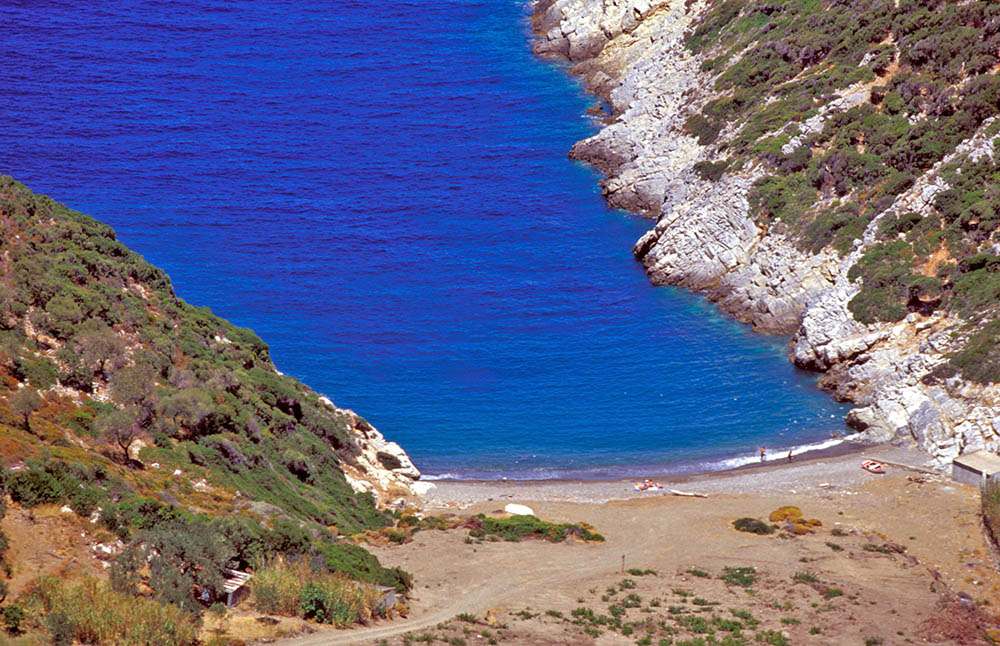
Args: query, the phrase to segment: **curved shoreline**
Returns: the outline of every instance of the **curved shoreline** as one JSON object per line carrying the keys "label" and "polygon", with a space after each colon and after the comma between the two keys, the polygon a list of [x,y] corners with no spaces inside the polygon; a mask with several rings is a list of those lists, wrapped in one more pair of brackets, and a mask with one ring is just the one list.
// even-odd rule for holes
{"label": "curved shoreline", "polygon": [[[456,476],[450,473],[421,475],[421,480],[430,483],[465,482],[490,483],[603,482],[621,482],[650,477],[678,481],[697,476],[725,473],[737,470],[762,466],[757,454],[742,453],[716,459],[712,458],[674,463],[653,463],[633,466],[595,467],[588,469],[565,470],[550,477],[539,477],[511,475],[492,477],[470,476]],[[795,460],[810,459],[817,456],[834,456],[859,451],[865,444],[856,442],[847,437],[837,437],[829,439],[797,445],[778,447],[766,447],[767,455],[763,467],[786,463],[789,451]]]}
{"label": "curved shoreline", "polygon": [[[869,442],[908,441],[917,444],[943,468],[960,454],[981,449],[1000,451],[1000,384],[980,384],[957,377],[935,380],[935,369],[948,363],[964,321],[949,313],[925,315],[913,313],[897,323],[861,324],[847,307],[860,288],[850,271],[875,239],[880,218],[873,220],[848,254],[842,257],[829,248],[807,253],[779,232],[755,223],[749,204],[750,189],[763,171],[755,165],[726,172],[711,181],[698,173],[698,164],[713,161],[721,149],[714,143],[703,145],[686,131],[687,118],[718,95],[711,66],[685,46],[685,34],[713,6],[701,0],[534,0],[530,4],[535,54],[569,62],[568,73],[580,80],[587,91],[612,105],[612,111],[597,134],[575,143],[569,155],[601,171],[600,187],[609,205],[652,218],[653,224],[632,249],[654,285],[675,285],[704,295],[725,313],[761,332],[794,334],[788,353],[795,366],[821,373],[820,387],[855,406],[847,415],[847,426]],[[936,165],[928,170],[881,215],[921,209],[942,185],[941,169],[950,161],[990,150],[997,138],[988,121]],[[820,127],[832,115],[868,101],[870,91],[861,83],[838,89],[808,127]],[[724,124],[727,130],[739,130],[740,122]]]}
{"label": "curved shoreline", "polygon": [[791,462],[775,460],[764,464],[750,464],[724,471],[707,472],[660,479],[665,491],[638,493],[633,488],[634,480],[455,481],[440,481],[422,497],[424,510],[459,508],[486,502],[566,502],[598,504],[619,500],[671,498],[677,495],[670,490],[708,495],[772,494],[783,491],[793,494],[806,492],[831,493],[876,478],[859,467],[863,459],[876,459],[892,465],[889,472],[909,471],[926,473],[926,454],[914,448],[885,445],[867,446],[846,442],[838,446],[804,455]]}

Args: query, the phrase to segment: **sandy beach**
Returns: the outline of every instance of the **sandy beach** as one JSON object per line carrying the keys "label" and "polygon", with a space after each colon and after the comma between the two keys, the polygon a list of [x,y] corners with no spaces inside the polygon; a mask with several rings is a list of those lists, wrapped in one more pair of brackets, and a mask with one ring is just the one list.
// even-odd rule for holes
{"label": "sandy beach", "polygon": [[[754,463],[728,470],[652,478],[666,490],[674,489],[697,493],[765,493],[784,490],[791,491],[827,490],[864,480],[866,474],[857,467],[861,461],[868,458],[908,465],[915,469],[923,469],[928,456],[913,447],[869,446],[845,442],[833,447],[798,455],[790,463],[782,454],[761,463]],[[426,508],[460,508],[477,502],[500,501],[553,501],[595,503],[670,495],[668,491],[636,492],[633,485],[641,478],[618,480],[545,480],[437,481],[424,498]]]}
{"label": "sandy beach", "polygon": [[[421,531],[408,544],[374,547],[381,561],[413,571],[416,584],[406,617],[351,631],[322,631],[290,641],[297,644],[402,643],[432,639],[455,643],[596,644],[636,643],[643,633],[625,635],[588,624],[586,610],[621,613],[653,642],[702,624],[686,617],[701,614],[726,627],[724,616],[752,614],[755,634],[792,644],[982,643],[977,614],[1000,603],[1000,580],[978,516],[978,491],[924,470],[925,454],[909,448],[879,446],[718,473],[688,477],[664,485],[707,498],[635,493],[630,482],[442,482],[426,497],[425,514],[466,514],[498,512],[508,501],[529,504],[542,519],[565,522],[588,522],[607,538],[603,543],[479,542],[468,539],[466,530]],[[793,504],[822,524],[811,534],[759,536],[734,530],[732,522],[739,517],[767,518],[774,509]],[[725,582],[727,568],[754,568],[756,582],[749,588]],[[886,475],[872,475],[859,467],[870,456],[889,464]],[[614,610],[616,600],[624,597],[624,584],[637,607]]]}

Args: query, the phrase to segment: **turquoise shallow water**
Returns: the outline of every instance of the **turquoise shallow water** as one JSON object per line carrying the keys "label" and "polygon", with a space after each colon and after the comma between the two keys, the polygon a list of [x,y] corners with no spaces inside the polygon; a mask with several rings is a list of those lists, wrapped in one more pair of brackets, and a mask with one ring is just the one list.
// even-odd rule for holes
{"label": "turquoise shallow water", "polygon": [[425,472],[463,477],[592,477],[718,466],[761,445],[781,447],[820,441],[841,428],[844,409],[816,389],[812,376],[794,370],[784,357],[784,340],[758,336],[718,314],[697,295],[650,286],[629,248],[650,223],[604,207],[593,172],[565,159],[570,145],[595,129],[584,113],[590,101],[560,69],[531,57],[524,6],[519,0],[341,1],[304,7],[297,3],[145,3],[124,9],[108,2],[84,13],[67,4],[12,3],[0,8],[1,84],[8,98],[0,106],[0,170],[116,227],[122,239],[170,273],[181,296],[255,330],[270,344],[277,366],[359,412],[407,449]]}

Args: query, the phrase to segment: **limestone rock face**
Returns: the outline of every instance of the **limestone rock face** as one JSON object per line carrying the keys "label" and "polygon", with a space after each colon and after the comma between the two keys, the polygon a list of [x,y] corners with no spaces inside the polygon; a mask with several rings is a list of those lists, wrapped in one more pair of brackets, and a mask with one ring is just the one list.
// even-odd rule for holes
{"label": "limestone rock face", "polygon": [[[714,160],[714,150],[686,134],[683,127],[689,116],[713,96],[714,81],[682,43],[685,32],[706,8],[705,0],[536,0],[534,7],[535,52],[565,58],[590,90],[606,102],[610,115],[599,133],[574,145],[570,156],[596,166],[605,176],[600,185],[609,204],[651,217],[656,223],[635,243],[634,252],[653,282],[702,291],[728,313],[764,332],[793,334],[789,356],[799,367],[824,372],[821,383],[839,398],[857,403],[847,419],[857,438],[869,441],[914,440],[942,465],[961,452],[983,448],[1000,450],[1000,387],[970,384],[954,377],[941,383],[932,372],[947,360],[963,321],[941,316],[923,317],[915,314],[896,324],[863,325],[853,318],[848,305],[859,289],[847,274],[876,237],[878,218],[844,258],[830,249],[811,254],[798,249],[778,231],[763,230],[751,218],[747,195],[763,170],[752,167],[726,173],[717,181],[704,180],[694,169],[698,162]],[[989,121],[978,134],[962,144],[953,155],[921,177],[888,211],[927,211],[938,191],[947,188],[937,171],[956,155],[992,155],[992,138],[985,134]],[[821,130],[830,117],[868,100],[870,88],[860,85],[843,89],[803,125],[785,147],[791,152],[811,133]],[[737,130],[741,124],[728,124],[723,133]]]}
{"label": "limestone rock face", "polygon": [[371,492],[379,504],[384,504],[401,496],[415,496],[418,492],[414,486],[421,474],[404,450],[397,443],[388,441],[377,429],[351,410],[338,408],[326,397],[321,397],[320,401],[335,412],[346,417],[351,425],[359,449],[354,464],[346,463],[342,464],[347,481],[356,492]]}

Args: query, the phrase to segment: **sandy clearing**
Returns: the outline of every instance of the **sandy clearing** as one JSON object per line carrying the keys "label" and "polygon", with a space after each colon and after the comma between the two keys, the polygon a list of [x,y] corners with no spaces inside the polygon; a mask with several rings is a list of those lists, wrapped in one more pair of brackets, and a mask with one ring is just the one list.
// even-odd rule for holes
{"label": "sandy clearing", "polygon": [[[817,643],[858,643],[871,631],[908,634],[935,613],[943,590],[968,592],[973,598],[1000,602],[1000,581],[978,522],[976,491],[939,478],[914,477],[916,472],[895,468],[887,476],[873,477],[860,469],[858,454],[808,460],[782,468],[765,468],[687,479],[683,488],[711,493],[707,500],[667,496],[635,497],[601,503],[566,500],[572,496],[600,497],[623,493],[623,483],[442,483],[427,506],[470,513],[495,511],[511,500],[530,502],[540,517],[552,520],[590,522],[608,538],[604,544],[493,543],[467,544],[462,531],[420,531],[411,544],[374,549],[381,561],[411,570],[416,580],[409,618],[351,631],[325,630],[286,642],[299,645],[372,643],[431,628],[464,612],[482,617],[488,610],[508,617],[519,608],[552,609],[566,614],[581,603],[600,603],[587,591],[600,589],[619,578],[624,555],[626,567],[652,568],[663,574],[645,593],[666,594],[692,568],[719,572],[726,566],[754,565],[781,594],[793,594],[788,583],[805,561],[825,579],[849,591],[857,606],[831,610],[831,615],[808,615],[811,623],[839,619]],[[761,537],[733,531],[731,521],[740,516],[764,517],[777,506],[795,504],[824,523],[818,535],[789,539]],[[521,623],[516,643],[548,643],[541,635],[568,628],[535,622]],[[872,554],[862,549],[865,543],[885,540],[906,546],[908,556]],[[912,461],[912,452],[883,446],[869,453],[897,462]],[[833,527],[852,532],[842,553],[828,548]],[[602,635],[600,643],[614,643],[618,636]],[[729,594],[705,587],[705,594]],[[792,603],[774,598],[771,603]]]}

